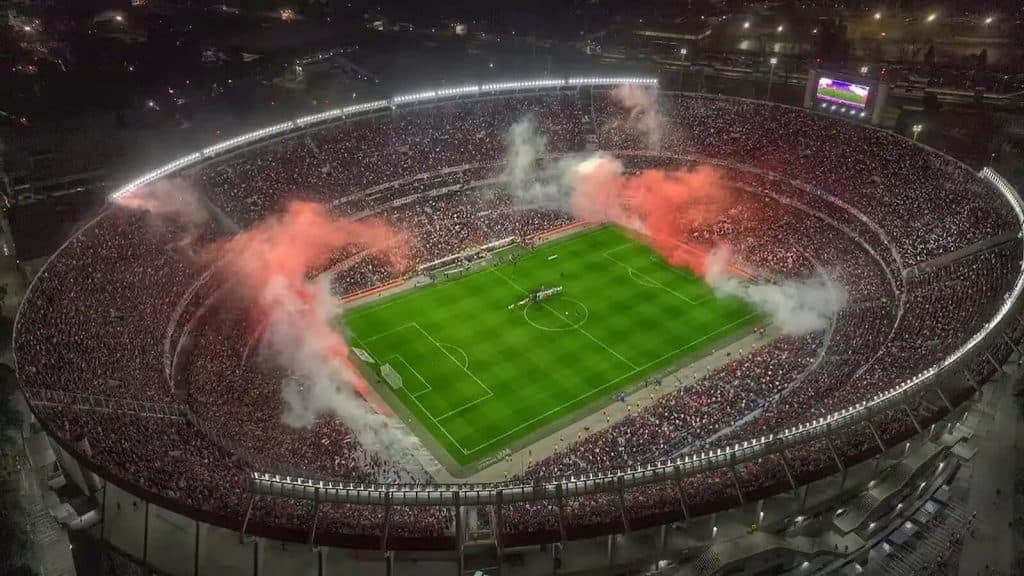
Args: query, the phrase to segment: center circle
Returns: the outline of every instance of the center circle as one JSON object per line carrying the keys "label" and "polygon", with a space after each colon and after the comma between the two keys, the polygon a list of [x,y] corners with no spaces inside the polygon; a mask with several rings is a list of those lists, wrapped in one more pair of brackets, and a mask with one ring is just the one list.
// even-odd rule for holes
{"label": "center circle", "polygon": [[558,297],[536,302],[531,302],[524,309],[523,314],[527,322],[539,329],[547,331],[566,331],[575,329],[584,324],[589,316],[589,310],[580,302],[566,297]]}

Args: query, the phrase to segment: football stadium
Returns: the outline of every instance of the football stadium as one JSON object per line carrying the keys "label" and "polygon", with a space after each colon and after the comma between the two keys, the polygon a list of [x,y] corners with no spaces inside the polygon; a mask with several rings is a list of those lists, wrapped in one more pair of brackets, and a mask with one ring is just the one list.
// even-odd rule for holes
{"label": "football stadium", "polygon": [[943,487],[970,444],[961,422],[1024,341],[1019,299],[1024,282],[1024,214],[1017,192],[991,168],[976,171],[940,152],[849,118],[760,101],[659,90],[656,77],[550,77],[419,91],[277,123],[197,150],[130,181],[45,264],[25,297],[16,321],[14,347],[20,387],[71,481],[92,497],[104,520],[95,529],[110,546],[160,574],[646,574],[672,565],[682,574],[832,572],[868,556],[900,514],[944,497]]}

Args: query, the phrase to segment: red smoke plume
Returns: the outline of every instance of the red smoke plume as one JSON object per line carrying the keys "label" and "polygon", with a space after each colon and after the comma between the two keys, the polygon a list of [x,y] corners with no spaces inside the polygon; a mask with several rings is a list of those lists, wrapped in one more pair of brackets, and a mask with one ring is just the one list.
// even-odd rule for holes
{"label": "red smoke plume", "polygon": [[323,205],[310,202],[295,201],[288,203],[283,213],[267,218],[255,227],[237,234],[217,249],[217,256],[225,262],[234,280],[241,281],[251,294],[259,294],[273,278],[281,278],[298,286],[303,285],[307,272],[324,267],[338,251],[348,247],[357,246],[382,254],[398,269],[406,264],[408,255],[407,238],[382,222],[373,220],[351,220],[330,215]]}
{"label": "red smoke plume", "polygon": [[607,157],[596,157],[580,164],[576,170],[571,205],[574,214],[580,219],[613,223],[643,233],[646,241],[672,265],[686,267],[703,276],[706,270],[705,253],[686,244],[685,239],[692,230],[711,225],[733,205],[732,195],[716,169],[704,165],[692,171],[647,170],[636,174],[623,174],[621,165],[615,160]]}
{"label": "red smoke plume", "polygon": [[283,358],[286,364],[332,364],[359,393],[366,392],[366,383],[349,359],[346,341],[329,323],[339,309],[337,300],[330,296],[326,285],[313,284],[306,279],[309,271],[323,269],[339,250],[354,247],[384,256],[396,269],[406,266],[409,248],[407,237],[380,221],[368,220],[357,221],[330,215],[322,204],[295,201],[288,204],[284,211],[214,247],[213,253],[222,264],[221,273],[225,275],[240,297],[253,302],[251,325],[254,330],[276,331],[280,339],[271,335],[279,360]]}

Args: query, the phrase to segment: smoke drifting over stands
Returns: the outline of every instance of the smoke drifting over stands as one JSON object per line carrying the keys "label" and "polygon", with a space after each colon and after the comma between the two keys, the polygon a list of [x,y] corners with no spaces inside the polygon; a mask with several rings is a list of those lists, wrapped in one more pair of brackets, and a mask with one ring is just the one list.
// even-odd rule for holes
{"label": "smoke drifting over stands", "polygon": [[[905,280],[900,271],[1015,228],[998,195],[967,169],[894,136],[792,109],[724,98],[658,95],[661,126],[659,155],[654,156],[631,111],[610,93],[594,90],[592,108],[575,92],[542,93],[442,103],[347,121],[240,153],[200,169],[190,184],[243,228],[251,228],[297,199],[328,204],[341,215],[369,213],[408,235],[410,249],[402,267],[379,255],[357,261],[332,280],[334,288],[348,293],[397,278],[415,266],[494,239],[534,234],[573,221],[567,212],[538,206],[520,210],[506,188],[489,195],[454,191],[380,209],[394,199],[489,178],[503,172],[507,145],[500,138],[529,112],[551,155],[582,152],[590,118],[601,149],[614,152],[625,173],[646,169],[689,170],[709,159],[739,199],[713,219],[687,230],[685,241],[702,246],[729,245],[736,260],[775,278],[807,278],[824,268],[847,293],[846,303],[824,330],[782,337],[710,373],[685,375],[686,393],[668,393],[610,427],[563,446],[524,471],[528,479],[620,467],[763,435],[865,400],[934,364],[969,338],[994,314],[1020,266],[1020,239]],[[190,329],[194,353],[175,375],[189,387],[176,393],[168,382],[167,343],[197,312],[203,299],[217,291],[180,246],[182,225],[152,226],[143,212],[115,206],[71,241],[41,274],[19,319],[16,347],[21,382],[31,402],[84,393],[183,408],[191,418],[154,417],[149,410],[99,411],[74,407],[72,402],[36,404],[35,409],[60,437],[89,439],[90,459],[111,476],[193,511],[203,510],[236,527],[246,512],[245,472],[252,470],[364,481],[430,481],[424,472],[362,447],[342,419],[326,417],[298,429],[281,421],[287,400],[281,394],[282,369],[258,362],[247,327],[252,308],[225,298]],[[559,514],[554,501],[503,506],[505,545],[542,540],[558,530]],[[453,539],[453,520],[447,508],[393,506],[389,522],[392,536],[432,538],[441,547]],[[319,508],[319,534],[356,537],[381,534],[384,508],[326,503]],[[619,514],[615,495],[566,498],[566,527],[571,536],[613,527]],[[682,481],[692,515],[739,503],[731,475],[722,469]],[[305,529],[312,520],[307,502],[260,498],[251,511],[250,528]],[[632,519],[680,513],[680,498],[672,485],[654,484],[626,491],[625,514]],[[740,490],[761,496],[789,488],[781,462],[771,458],[739,466]],[[817,442],[787,453],[797,482],[805,482],[838,471],[827,446]],[[836,435],[834,446],[845,465],[878,450],[869,430],[860,426]],[[880,416],[875,425],[885,444],[893,445],[914,433],[914,423],[901,411]],[[924,403],[909,407],[918,422],[933,422],[941,408]],[[194,240],[201,248],[220,241],[208,226]],[[827,199],[834,195],[872,221],[876,228]],[[980,361],[968,369],[979,380],[991,375],[992,367]],[[357,249],[341,246],[330,258],[340,262]],[[1009,347],[999,344],[990,351],[999,360],[1009,357]],[[494,525],[489,509],[483,509],[481,524]]]}

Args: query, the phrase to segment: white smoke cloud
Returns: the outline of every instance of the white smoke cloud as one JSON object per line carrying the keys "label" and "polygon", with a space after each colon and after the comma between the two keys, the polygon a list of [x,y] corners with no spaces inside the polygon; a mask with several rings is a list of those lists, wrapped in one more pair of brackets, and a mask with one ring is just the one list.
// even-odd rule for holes
{"label": "white smoke cloud", "polygon": [[148,225],[160,231],[175,230],[179,249],[193,257],[197,256],[196,240],[208,225],[210,218],[209,213],[204,205],[199,192],[189,181],[183,178],[161,179],[116,198],[115,204],[124,208],[141,211],[147,215]]}
{"label": "white smoke cloud", "polygon": [[[281,419],[288,426],[307,429],[324,416],[336,416],[350,428],[363,448],[386,459],[406,459],[419,443],[406,428],[397,426],[393,419],[373,411],[357,391],[364,381],[354,364],[343,357],[348,351],[337,347],[337,336],[321,334],[343,312],[339,299],[331,295],[327,276],[308,285],[308,293],[297,293],[291,284],[283,280],[270,281],[263,294],[261,306],[269,315],[260,350],[262,356],[289,370],[289,374],[282,383],[282,396],[285,406]],[[311,316],[319,321],[309,322]]]}
{"label": "white smoke cloud", "polygon": [[[569,156],[553,162],[545,162],[546,139],[538,134],[533,118],[526,118],[512,127],[507,138],[508,150],[504,175],[508,180],[508,190],[517,206],[524,208],[545,208],[572,214],[582,220],[614,223],[649,237],[652,218],[657,220],[657,211],[670,209],[686,211],[692,209],[694,220],[708,221],[709,216],[702,213],[701,194],[689,194],[683,202],[669,206],[652,205],[646,210],[637,210],[655,191],[641,187],[634,193],[645,195],[634,199],[623,193],[624,167],[619,160],[603,152]],[[686,262],[699,271],[702,266],[705,279],[718,294],[742,298],[768,317],[785,334],[796,335],[826,329],[848,300],[846,288],[820,274],[805,278],[766,282],[741,280],[729,273],[731,254],[727,249],[715,249],[701,262]],[[639,88],[621,87],[614,92],[623,104],[636,110],[638,127],[653,138],[660,138],[661,129],[653,124],[662,122],[656,108],[656,95]],[[673,243],[651,241],[652,246],[660,251]],[[714,185],[713,181],[701,181],[701,185]]]}
{"label": "white smoke cloud", "polygon": [[658,104],[656,88],[646,88],[635,85],[623,85],[612,90],[610,94],[613,101],[629,111],[628,128],[633,129],[643,135],[648,149],[652,151],[659,151],[661,147],[665,121]]}
{"label": "white smoke cloud", "polygon": [[191,228],[200,228],[208,222],[209,214],[202,202],[199,193],[189,181],[183,178],[170,178],[160,180],[129,192],[117,198],[115,202],[122,207],[145,211],[157,222],[162,225],[174,223]]}
{"label": "white smoke cloud", "polygon": [[832,281],[829,277],[819,273],[803,279],[786,279],[775,282],[742,281],[728,272],[730,254],[727,249],[720,247],[710,253],[707,259],[705,279],[717,294],[741,298],[771,318],[772,323],[784,333],[791,335],[800,335],[827,329],[839,312],[847,303],[848,293],[845,287]]}
{"label": "white smoke cloud", "polygon": [[514,124],[506,135],[506,146],[505,167],[500,177],[507,182],[507,191],[511,196],[516,207],[520,209],[535,208],[569,212],[569,200],[572,188],[571,179],[574,168],[584,159],[572,155],[555,161],[550,161],[547,157],[547,138],[538,131],[533,116],[527,116]]}
{"label": "white smoke cloud", "polygon": [[526,116],[511,127],[506,135],[505,167],[500,177],[506,182],[506,191],[518,209],[538,208],[557,211],[568,214],[574,212],[571,203],[574,192],[583,187],[613,186],[613,179],[622,176],[624,169],[620,161],[605,153],[573,154],[554,159],[548,157],[547,138],[539,132],[533,116]]}
{"label": "white smoke cloud", "polygon": [[[198,247],[193,255],[197,262],[224,261],[224,273],[235,298],[249,303],[263,315],[260,356],[288,373],[280,388],[284,404],[281,422],[294,428],[310,428],[323,417],[338,417],[349,428],[366,451],[387,459],[400,461],[415,470],[412,452],[421,450],[418,441],[398,420],[376,412],[360,394],[367,385],[349,355],[348,345],[333,325],[342,312],[341,300],[331,294],[329,274],[309,283],[304,276],[308,267],[318,267],[331,251],[350,243],[363,244],[390,254],[400,250],[393,245],[398,233],[374,223],[341,222],[329,216],[323,206],[306,204],[271,217],[227,241]],[[176,230],[191,249],[196,235],[208,224],[208,216],[198,191],[185,179],[162,180],[118,199],[117,205],[146,212],[153,227]]]}

